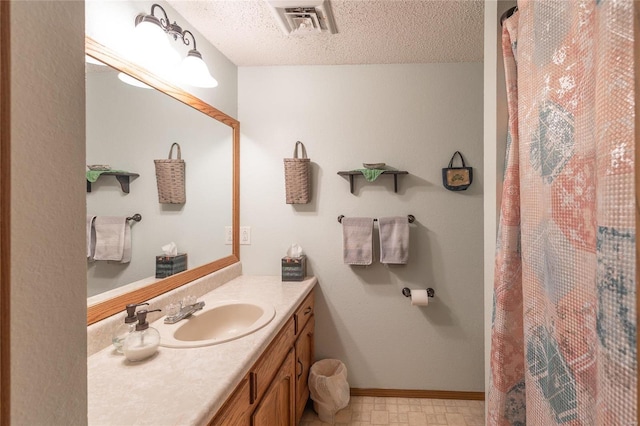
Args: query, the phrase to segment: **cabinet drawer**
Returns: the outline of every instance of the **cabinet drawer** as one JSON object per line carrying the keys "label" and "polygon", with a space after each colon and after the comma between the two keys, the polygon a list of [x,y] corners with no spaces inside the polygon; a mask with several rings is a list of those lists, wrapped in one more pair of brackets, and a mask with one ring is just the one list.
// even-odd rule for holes
{"label": "cabinet drawer", "polygon": [[315,308],[314,301],[314,290],[312,290],[299,307],[296,311],[294,315],[295,323],[295,335],[297,336],[300,332],[305,326],[309,319],[314,313]]}
{"label": "cabinet drawer", "polygon": [[229,397],[214,419],[209,422],[209,426],[221,426],[226,425],[249,426],[250,422],[251,407],[250,402],[250,393],[249,378],[245,377],[237,387],[233,394]]}
{"label": "cabinet drawer", "polygon": [[250,402],[253,403],[261,399],[278,370],[293,344],[295,339],[295,330],[294,319],[290,318],[278,335],[255,364],[250,373]]}

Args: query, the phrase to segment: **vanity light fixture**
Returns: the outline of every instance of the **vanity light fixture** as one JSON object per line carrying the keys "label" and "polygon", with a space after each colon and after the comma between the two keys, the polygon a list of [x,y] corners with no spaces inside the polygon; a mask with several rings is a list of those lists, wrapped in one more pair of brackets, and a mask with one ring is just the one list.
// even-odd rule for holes
{"label": "vanity light fixture", "polygon": [[[153,71],[159,72],[170,78],[176,78],[181,82],[196,87],[213,88],[219,84],[211,75],[206,64],[202,59],[202,55],[196,48],[196,41],[194,35],[188,30],[183,30],[175,21],[171,23],[164,9],[159,4],[152,4],[151,14],[139,14],[135,19],[135,30],[137,42],[140,48],[138,52],[142,56],[139,60]],[[165,35],[169,34],[176,42],[179,38],[187,46],[194,44],[180,64],[179,54],[171,46]],[[155,9],[161,10],[163,16],[159,17],[155,16]]]}

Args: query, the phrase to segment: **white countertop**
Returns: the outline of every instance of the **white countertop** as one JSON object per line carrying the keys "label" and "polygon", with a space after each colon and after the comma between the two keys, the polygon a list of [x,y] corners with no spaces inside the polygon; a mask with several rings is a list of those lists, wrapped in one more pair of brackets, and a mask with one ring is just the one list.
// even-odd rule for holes
{"label": "white countertop", "polygon": [[274,319],[263,328],[251,334],[229,342],[201,348],[172,348],[160,347],[157,354],[144,361],[132,363],[109,347],[98,352],[88,358],[88,425],[122,426],[127,425],[197,425],[206,424],[218,410],[270,342],[317,282],[313,277],[301,282],[282,282],[279,276],[239,276],[198,299],[210,303],[224,300],[255,299],[272,303],[276,311]]}

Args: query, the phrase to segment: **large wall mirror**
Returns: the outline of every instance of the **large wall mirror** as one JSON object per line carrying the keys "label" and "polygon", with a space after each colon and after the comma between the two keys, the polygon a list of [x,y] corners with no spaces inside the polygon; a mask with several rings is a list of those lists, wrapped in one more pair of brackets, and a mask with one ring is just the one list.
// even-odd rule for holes
{"label": "large wall mirror", "polygon": [[[130,221],[131,237],[131,261],[127,263],[100,261],[87,261],[88,325],[123,310],[126,304],[142,302],[239,261],[239,122],[208,104],[128,61],[112,50],[86,36],[85,48],[87,55],[107,66],[88,66],[86,83],[87,99],[87,164],[103,164],[140,175],[130,178],[128,194],[114,176],[101,176],[87,193],[87,216],[126,216],[141,215],[142,221]],[[186,204],[159,204],[153,159],[167,158],[172,142],[179,142],[186,165]],[[155,256],[162,254],[161,246],[175,242],[179,252],[187,253],[189,269],[163,279],[155,279]],[[125,84],[117,78],[120,71],[147,85],[146,89]],[[231,226],[232,244],[225,244],[225,226]]]}

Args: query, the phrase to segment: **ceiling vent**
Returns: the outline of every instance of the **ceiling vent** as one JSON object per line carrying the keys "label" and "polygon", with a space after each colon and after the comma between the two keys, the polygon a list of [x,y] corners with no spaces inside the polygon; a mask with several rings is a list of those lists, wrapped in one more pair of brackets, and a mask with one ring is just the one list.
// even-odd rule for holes
{"label": "ceiling vent", "polygon": [[293,34],[329,33],[334,34],[337,32],[330,5],[328,0],[266,0],[281,28],[286,35]]}

